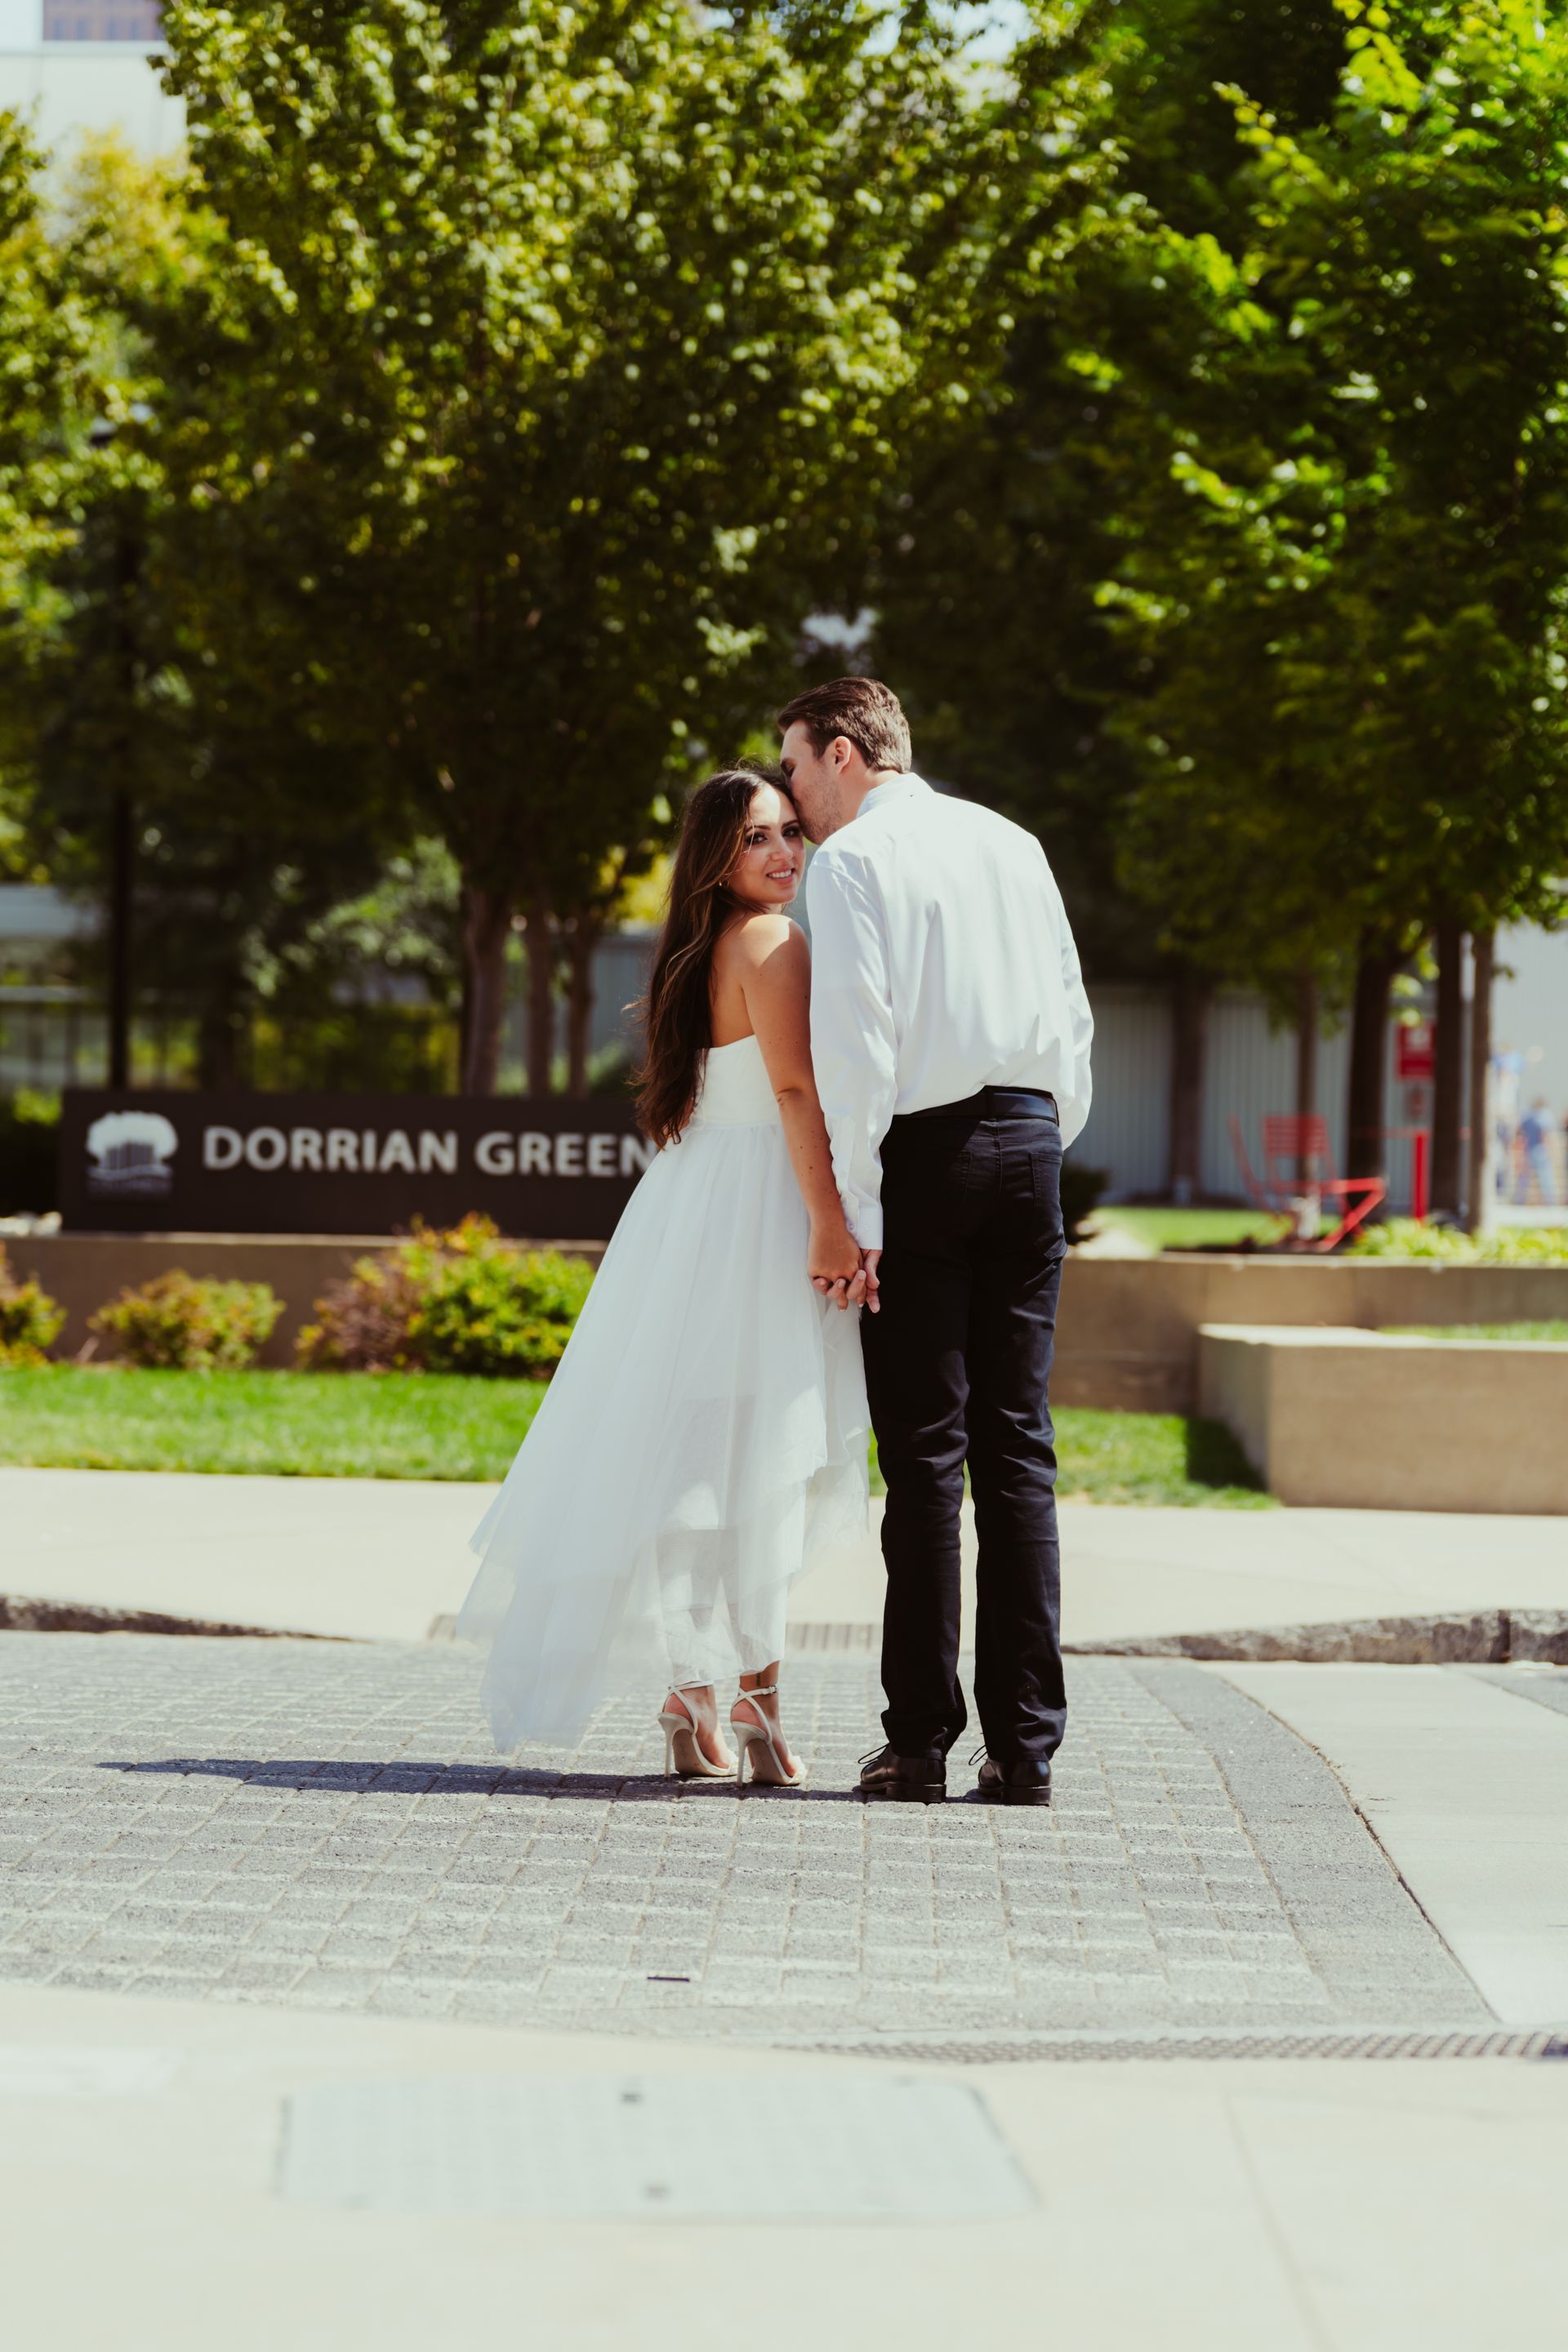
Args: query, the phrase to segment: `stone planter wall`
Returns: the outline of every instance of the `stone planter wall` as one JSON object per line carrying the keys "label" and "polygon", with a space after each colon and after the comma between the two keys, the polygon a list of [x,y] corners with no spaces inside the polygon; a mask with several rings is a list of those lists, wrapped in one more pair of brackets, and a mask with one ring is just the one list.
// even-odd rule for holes
{"label": "stone planter wall", "polygon": [[1568,1319],[1568,1266],[1512,1267],[1379,1259],[1270,1258],[1193,1253],[1147,1260],[1072,1259],[1064,1277],[1052,1394],[1060,1404],[1187,1412],[1198,1408],[1198,1332],[1205,1324],[1329,1327],[1373,1330],[1392,1325],[1432,1325]]}
{"label": "stone planter wall", "polygon": [[1254,1467],[1281,1501],[1300,1506],[1498,1514],[1568,1514],[1568,1343],[1511,1343],[1397,1338],[1361,1331],[1208,1325],[1200,1333],[1200,1408],[1231,1428]]}
{"label": "stone planter wall", "polygon": [[[1148,1260],[1071,1259],[1063,1284],[1052,1396],[1062,1404],[1163,1412],[1198,1409],[1198,1330],[1205,1323],[1377,1328],[1389,1324],[1568,1319],[1568,1267],[1457,1267],[1416,1261],[1289,1259],[1173,1254]],[[323,1287],[366,1251],[386,1245],[386,1236],[124,1235],[76,1234],[5,1238],[10,1263],[19,1276],[34,1275],[68,1310],[57,1354],[73,1357],[86,1340],[88,1317],[122,1288],[176,1265],[193,1276],[268,1281],[285,1301],[285,1310],[262,1361],[284,1365]],[[598,1262],[604,1244],[564,1241],[534,1243]]]}

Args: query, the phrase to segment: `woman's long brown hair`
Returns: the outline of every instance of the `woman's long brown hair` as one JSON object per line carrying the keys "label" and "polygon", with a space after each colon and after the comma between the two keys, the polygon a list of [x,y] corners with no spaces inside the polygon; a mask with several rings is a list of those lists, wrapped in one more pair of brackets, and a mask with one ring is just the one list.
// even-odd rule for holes
{"label": "woman's long brown hair", "polygon": [[782,776],[763,769],[730,768],[708,777],[693,793],[688,804],[672,871],[667,917],[658,947],[645,1005],[646,1049],[636,1101],[639,1123],[647,1138],[661,1148],[678,1139],[695,1107],[702,1056],[711,1043],[710,975],[717,941],[742,903],[727,884],[747,836],[752,800],[760,785],[772,784],[788,798]]}

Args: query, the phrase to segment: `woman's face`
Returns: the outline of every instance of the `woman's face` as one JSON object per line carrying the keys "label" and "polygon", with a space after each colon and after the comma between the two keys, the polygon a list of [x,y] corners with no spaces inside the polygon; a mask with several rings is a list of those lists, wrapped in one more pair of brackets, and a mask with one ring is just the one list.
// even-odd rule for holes
{"label": "woman's face", "polygon": [[760,908],[780,908],[790,905],[797,894],[804,870],[805,850],[802,825],[790,798],[772,784],[759,784],[751,801],[747,831],[739,855],[727,878],[729,888],[746,905]]}

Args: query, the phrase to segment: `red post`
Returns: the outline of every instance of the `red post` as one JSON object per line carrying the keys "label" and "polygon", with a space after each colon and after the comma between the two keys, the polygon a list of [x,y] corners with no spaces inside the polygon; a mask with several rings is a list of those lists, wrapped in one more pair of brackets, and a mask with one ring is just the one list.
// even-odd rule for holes
{"label": "red post", "polygon": [[1416,1129],[1413,1139],[1413,1173],[1414,1217],[1418,1223],[1426,1221],[1428,1202],[1428,1157],[1430,1139],[1428,1129]]}

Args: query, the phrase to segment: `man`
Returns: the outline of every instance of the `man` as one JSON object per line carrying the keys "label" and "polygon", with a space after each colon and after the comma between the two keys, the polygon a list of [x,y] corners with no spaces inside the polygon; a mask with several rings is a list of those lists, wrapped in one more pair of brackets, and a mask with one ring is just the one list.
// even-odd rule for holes
{"label": "man", "polygon": [[1065,1240],[1058,1197],[1061,1154],[1089,1114],[1091,1019],[1061,898],[1037,840],[991,811],[931,791],[910,769],[910,730],[895,695],[874,679],[847,678],[799,694],[780,713],[781,764],[816,854],[805,887],[813,944],[812,1056],[847,1217],[862,1254],[867,1309],[862,1325],[870,1410],[888,1492],[882,1538],[888,1577],[882,1662],[887,1744],[861,1770],[865,1796],[930,1803],[946,1797],[945,1760],[967,1721],[960,1682],[960,1513],[967,1460],[980,1538],[974,1689],[986,1749],[979,1791],[992,1801],[1044,1804],[1065,1723],[1053,1437],[1047,1393]]}

